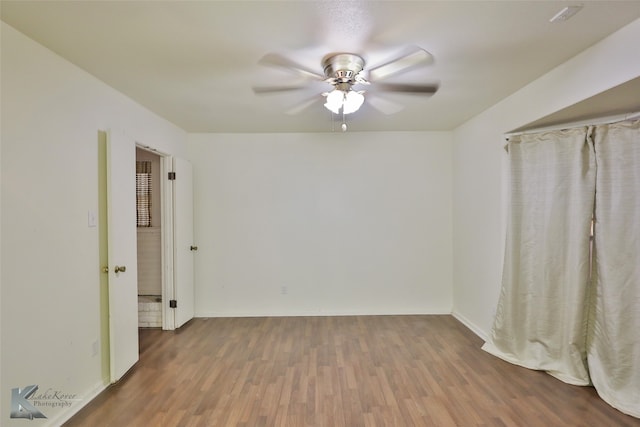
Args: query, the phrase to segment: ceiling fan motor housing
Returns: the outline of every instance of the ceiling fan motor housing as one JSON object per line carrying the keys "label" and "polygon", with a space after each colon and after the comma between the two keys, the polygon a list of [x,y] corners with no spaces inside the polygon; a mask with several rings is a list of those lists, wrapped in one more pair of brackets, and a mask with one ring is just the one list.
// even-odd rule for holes
{"label": "ceiling fan motor housing", "polygon": [[341,82],[345,83],[354,81],[356,76],[363,70],[365,63],[363,59],[358,55],[347,53],[331,54],[322,60],[325,75],[329,78],[334,78]]}

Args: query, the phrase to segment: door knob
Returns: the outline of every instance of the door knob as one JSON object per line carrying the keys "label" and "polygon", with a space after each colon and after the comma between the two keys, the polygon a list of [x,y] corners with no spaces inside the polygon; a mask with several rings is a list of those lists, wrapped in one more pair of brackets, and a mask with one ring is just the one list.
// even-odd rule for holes
{"label": "door knob", "polygon": [[116,273],[125,272],[126,270],[126,266],[115,266],[114,271]]}
{"label": "door knob", "polygon": [[197,251],[198,249],[198,247],[196,246],[192,246],[194,245],[190,246],[190,250],[193,251]]}

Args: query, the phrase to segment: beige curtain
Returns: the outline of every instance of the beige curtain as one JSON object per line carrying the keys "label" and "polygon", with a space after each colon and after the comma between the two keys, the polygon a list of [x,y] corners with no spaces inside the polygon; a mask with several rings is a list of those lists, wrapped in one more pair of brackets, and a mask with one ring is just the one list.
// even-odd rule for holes
{"label": "beige curtain", "polygon": [[597,126],[594,133],[597,168],[593,283],[589,326],[588,364],[592,381],[599,395],[611,405],[628,414],[640,417],[640,121]]}
{"label": "beige curtain", "polygon": [[[502,289],[492,332],[483,349],[509,362],[533,369],[543,370],[568,383],[579,385],[593,384],[600,396],[611,405],[628,414],[640,417],[640,121],[619,123],[514,137],[509,141],[511,198]],[[590,254],[590,233],[592,218],[594,222],[593,252]]]}
{"label": "beige curtain", "polygon": [[512,137],[509,142],[511,196],[502,289],[491,338],[483,347],[487,351],[512,363],[533,369],[544,370],[566,382],[578,385],[589,384],[586,360],[587,285],[589,274],[590,229],[594,202],[595,176],[595,159],[587,128]]}

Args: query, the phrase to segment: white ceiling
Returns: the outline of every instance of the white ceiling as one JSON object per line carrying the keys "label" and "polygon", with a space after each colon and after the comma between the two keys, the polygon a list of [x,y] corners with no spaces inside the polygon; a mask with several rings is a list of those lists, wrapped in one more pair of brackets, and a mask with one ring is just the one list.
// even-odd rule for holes
{"label": "white ceiling", "polygon": [[[260,58],[270,52],[280,53],[321,74],[320,60],[326,53],[343,51],[361,54],[370,67],[383,62],[408,45],[417,45],[434,54],[434,64],[388,80],[406,83],[440,83],[440,89],[433,97],[385,94],[385,100],[405,105],[403,111],[387,116],[366,103],[358,112],[346,117],[350,131],[383,131],[450,130],[640,16],[640,1],[581,1],[584,7],[572,20],[552,24],[548,20],[565,6],[576,2],[554,1],[144,1],[0,1],[2,20],[54,51],[151,110],[189,132],[325,132],[333,129],[331,114],[323,108],[320,93],[329,87],[324,83],[310,82],[309,89],[278,95],[255,95],[252,86],[299,84],[300,75],[258,65]],[[318,101],[294,116],[284,112],[315,96]]]}

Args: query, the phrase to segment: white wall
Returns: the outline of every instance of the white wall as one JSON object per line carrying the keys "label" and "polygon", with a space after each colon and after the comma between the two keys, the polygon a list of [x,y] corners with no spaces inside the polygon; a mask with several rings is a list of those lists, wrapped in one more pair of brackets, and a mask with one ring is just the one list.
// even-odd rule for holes
{"label": "white wall", "polygon": [[505,141],[503,134],[618,85],[640,76],[640,58],[637,47],[640,36],[640,20],[637,20],[578,55],[466,123],[455,130],[453,187],[454,223],[454,314],[481,336],[485,336],[490,332],[500,289],[506,222],[506,201],[507,187]]}
{"label": "white wall", "polygon": [[199,249],[196,258],[196,316],[298,315],[436,313],[450,313],[452,304],[451,283],[451,199],[452,141],[450,132],[421,133],[229,134],[189,134],[188,153],[194,169],[195,233]]}
{"label": "white wall", "polygon": [[102,371],[102,350],[93,356],[93,343],[101,343],[101,333],[98,243],[98,229],[88,227],[87,212],[98,210],[98,131],[113,128],[122,129],[139,142],[169,153],[184,155],[186,134],[175,126],[151,113],[96,79],[2,23],[1,32],[2,141],[1,150],[2,207],[1,310],[2,342],[1,373],[2,425],[57,425],[70,409],[42,408],[48,420],[9,420],[11,388],[37,384],[41,393],[50,389],[78,395],[80,404],[86,403],[83,399],[104,386]]}

